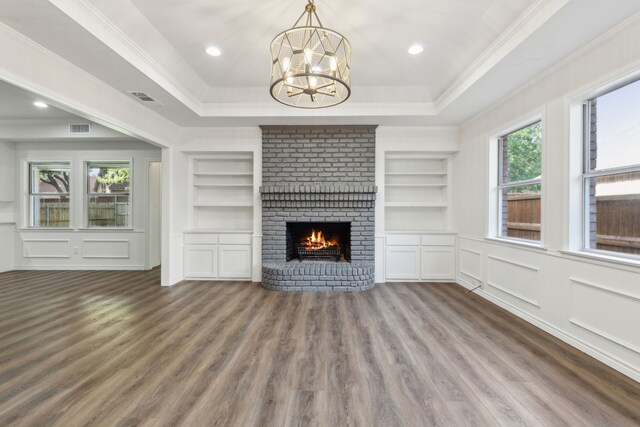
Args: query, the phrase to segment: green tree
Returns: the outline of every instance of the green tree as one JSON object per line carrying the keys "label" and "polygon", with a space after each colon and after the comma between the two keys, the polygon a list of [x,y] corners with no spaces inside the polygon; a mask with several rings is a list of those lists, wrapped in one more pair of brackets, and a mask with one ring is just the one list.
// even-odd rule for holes
{"label": "green tree", "polygon": [[[508,163],[508,181],[510,182],[534,179],[541,175],[542,141],[541,125],[539,122],[532,125],[507,135]],[[526,192],[540,192],[540,185],[532,185],[514,188],[511,192],[519,193]]]}
{"label": "green tree", "polygon": [[130,168],[101,168],[96,178],[94,189],[94,192],[99,192],[100,189],[109,194],[113,185],[122,185],[128,189],[130,178]]}
{"label": "green tree", "polygon": [[55,188],[58,193],[70,193],[69,176],[69,171],[45,170],[39,170],[39,178],[40,182],[49,184]]}

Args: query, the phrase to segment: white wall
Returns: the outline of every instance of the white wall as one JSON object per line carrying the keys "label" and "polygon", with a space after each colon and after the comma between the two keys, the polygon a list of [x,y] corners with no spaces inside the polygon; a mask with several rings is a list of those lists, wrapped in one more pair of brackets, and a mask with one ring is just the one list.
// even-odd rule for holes
{"label": "white wall", "polygon": [[[531,83],[520,91],[464,125],[461,130],[461,147],[455,161],[454,190],[455,223],[459,232],[457,281],[469,287],[482,284],[479,294],[544,329],[635,379],[640,379],[640,265],[620,264],[572,255],[565,250],[576,249],[576,238],[580,231],[579,198],[574,190],[578,184],[580,156],[579,118],[571,115],[582,100],[595,95],[598,91],[640,75],[640,23],[637,17],[605,35]],[[489,209],[489,174],[498,173],[489,169],[489,138],[537,112],[542,114],[544,130],[543,179],[543,249],[532,249],[488,239]]]}
{"label": "white wall", "polygon": [[15,207],[13,190],[14,174],[13,156],[14,148],[11,142],[0,141],[0,182],[2,182],[2,186],[0,186],[0,242],[0,272],[11,270],[13,267],[13,232],[15,225]]}
{"label": "white wall", "polygon": [[[25,142],[15,144],[14,158],[15,199],[18,212],[14,243],[14,261],[16,269],[144,269],[146,262],[146,235],[148,188],[147,179],[148,161],[159,161],[161,157],[159,148],[140,142],[73,142],[61,143]],[[119,230],[111,229],[87,229],[83,217],[85,198],[84,193],[84,163],[93,160],[131,160],[133,165],[132,176],[132,187],[131,228]],[[71,162],[71,202],[72,222],[70,229],[58,230],[28,229],[28,161],[62,160]]]}

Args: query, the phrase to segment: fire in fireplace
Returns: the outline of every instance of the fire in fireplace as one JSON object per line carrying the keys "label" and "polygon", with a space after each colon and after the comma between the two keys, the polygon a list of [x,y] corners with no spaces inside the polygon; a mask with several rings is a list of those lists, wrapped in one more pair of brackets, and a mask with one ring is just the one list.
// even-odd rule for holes
{"label": "fire in fireplace", "polygon": [[287,261],[298,259],[302,261],[350,261],[350,223],[331,223],[327,222],[317,223],[308,223],[287,223]]}

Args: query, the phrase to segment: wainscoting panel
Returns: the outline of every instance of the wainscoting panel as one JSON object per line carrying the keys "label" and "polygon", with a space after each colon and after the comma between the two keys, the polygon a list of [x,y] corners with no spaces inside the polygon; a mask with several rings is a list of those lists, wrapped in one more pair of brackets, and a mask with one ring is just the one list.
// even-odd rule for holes
{"label": "wainscoting panel", "polygon": [[70,250],[69,239],[23,239],[23,258],[70,258]]}
{"label": "wainscoting panel", "polygon": [[130,244],[129,240],[103,239],[86,239],[82,241],[82,258],[115,259],[126,259],[130,258]]}
{"label": "wainscoting panel", "polygon": [[460,248],[459,255],[460,253],[460,258],[459,265],[460,273],[477,280],[482,281],[482,253],[469,249],[464,248]]}
{"label": "wainscoting panel", "polygon": [[533,267],[495,256],[488,256],[487,263],[487,283],[488,285],[522,301],[540,308],[540,277],[538,268]]}
{"label": "wainscoting panel", "polygon": [[625,293],[605,286],[574,278],[570,278],[571,294],[571,301],[570,322],[597,335],[628,349],[640,354],[640,293],[636,294]]}

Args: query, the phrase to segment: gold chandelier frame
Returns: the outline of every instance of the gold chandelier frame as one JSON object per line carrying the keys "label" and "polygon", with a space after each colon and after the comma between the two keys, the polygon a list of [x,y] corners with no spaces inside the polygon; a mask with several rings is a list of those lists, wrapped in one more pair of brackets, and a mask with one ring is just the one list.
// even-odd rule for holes
{"label": "gold chandelier frame", "polygon": [[271,54],[272,60],[270,93],[275,100],[289,106],[309,109],[330,107],[346,101],[351,94],[351,74],[350,70],[351,52],[351,45],[347,39],[338,32],[323,27],[316,11],[314,0],[309,0],[304,11],[293,27],[278,34],[271,43]]}

